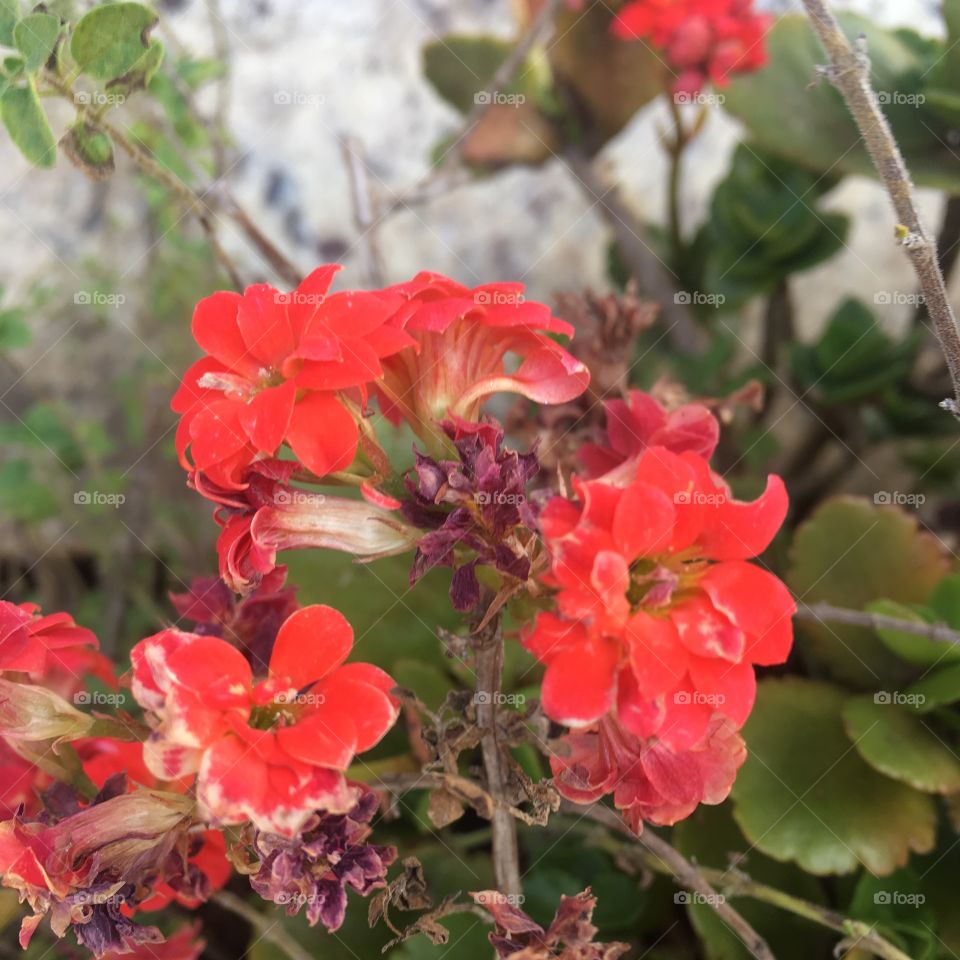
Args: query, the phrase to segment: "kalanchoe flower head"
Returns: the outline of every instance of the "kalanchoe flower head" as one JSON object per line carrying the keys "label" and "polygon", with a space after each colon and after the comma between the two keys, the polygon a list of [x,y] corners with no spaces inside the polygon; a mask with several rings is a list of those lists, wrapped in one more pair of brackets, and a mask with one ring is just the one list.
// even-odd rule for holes
{"label": "kalanchoe flower head", "polygon": [[153,885],[169,870],[178,870],[192,817],[193,801],[180,795],[148,790],[111,795],[54,823],[24,822],[17,817],[0,824],[0,873],[3,885],[16,890],[35,912],[23,921],[19,942],[25,947],[42,919],[49,915],[52,931],[60,938],[72,927],[79,941],[99,957],[108,951],[125,952],[138,942],[160,942],[163,938],[157,929],[136,925],[123,911],[147,898]]}
{"label": "kalanchoe flower head", "polygon": [[197,773],[197,798],[206,820],[227,825],[250,821],[265,831],[293,837],[316,810],[342,814],[354,806],[357,791],[342,776],[356,754],[374,746],[396,721],[399,707],[391,692],[395,682],[380,669],[367,663],[344,663],[353,643],[353,630],[340,612],[317,604],[294,612],[281,627],[272,651],[267,679],[255,684],[250,664],[237,649],[220,638],[167,630],[143,641],[132,650],[134,697],[154,715],[155,733],[144,749],[147,767],[162,780]]}
{"label": "kalanchoe flower head", "polygon": [[527,486],[539,469],[535,450],[522,455],[503,446],[503,429],[491,419],[475,425],[461,420],[446,420],[441,426],[459,457],[455,460],[437,460],[417,452],[415,474],[407,480],[410,497],[403,505],[404,513],[414,525],[430,531],[419,539],[410,581],[414,583],[434,566],[455,567],[451,593],[454,609],[468,612],[480,599],[480,588],[475,569],[478,564],[491,566],[512,581],[526,581],[530,575],[529,534],[536,524],[536,512],[527,498]]}
{"label": "kalanchoe flower head", "polygon": [[111,662],[98,651],[98,640],[91,630],[78,626],[67,613],[43,615],[35,604],[15,604],[0,600],[0,671],[26,673],[36,682],[41,682],[68,698],[81,689],[84,676],[92,675],[115,687],[116,681]]}
{"label": "kalanchoe flower head", "polygon": [[258,467],[246,473],[246,490],[231,496],[208,487],[206,495],[222,500],[223,506],[217,513],[217,521],[224,527],[217,543],[221,579],[237,593],[248,594],[275,572],[278,550],[317,548],[338,550],[366,560],[402,553],[412,549],[421,533],[402,521],[397,513],[363,499],[349,499],[317,493],[290,486],[278,464],[268,475]]}
{"label": "kalanchoe flower head", "polygon": [[589,729],[573,731],[560,739],[560,747],[550,758],[555,784],[561,795],[576,803],[592,803],[610,792],[630,828],[639,834],[645,821],[665,827],[688,817],[700,803],[716,805],[728,797],[738,769],[746,758],[745,746],[733,723],[719,714],[714,716],[700,742],[687,749],[674,750],[656,738],[642,740],[624,728],[611,713]]}
{"label": "kalanchoe flower head", "polygon": [[615,399],[604,403],[606,415],[605,444],[586,443],[580,448],[579,457],[590,477],[599,477],[625,465],[628,471],[644,450],[652,446],[661,446],[677,454],[690,451],[708,460],[712,456],[719,439],[719,422],[707,407],[697,403],[683,404],[669,411],[651,394],[638,390],[630,390],[625,400]]}
{"label": "kalanchoe flower head", "polygon": [[590,922],[597,900],[589,888],[573,897],[562,895],[555,916],[547,931],[512,903],[510,898],[495,890],[472,893],[475,903],[490,913],[495,923],[495,931],[489,934],[489,939],[496,952],[496,956],[503,960],[616,960],[631,949],[628,944],[619,942],[601,943],[593,942],[598,929]]}
{"label": "kalanchoe flower head", "polygon": [[753,10],[753,0],[632,0],[621,9],[613,23],[613,32],[624,40],[646,40],[662,50],[669,65],[677,74],[673,87],[675,94],[695,94],[708,82],[725,86],[731,74],[754,71],[765,65],[767,58],[763,41],[772,19]]}
{"label": "kalanchoe flower head", "polygon": [[286,567],[277,567],[264,576],[257,588],[243,599],[238,601],[234,592],[219,578],[209,577],[192,579],[188,592],[171,594],[170,598],[181,618],[192,621],[194,625],[192,632],[204,635],[220,636],[235,644],[253,664],[255,676],[267,673],[271,650],[280,626],[298,607],[295,586],[284,586]]}
{"label": "kalanchoe flower head", "polygon": [[553,562],[546,582],[555,588],[559,615],[543,612],[525,636],[525,645],[547,666],[542,690],[544,710],[555,720],[576,727],[589,726],[614,709],[622,725],[641,738],[657,736],[673,749],[688,749],[703,737],[716,711],[741,727],[752,705],[755,689],[752,665],[782,663],[790,651],[795,604],[785,586],[774,575],[745,561],[765,550],[785,517],[788,500],[780,478],[770,476],[765,494],[752,503],[739,503],[696,453],[675,454],[661,447],[650,447],[640,456],[634,479],[623,488],[601,480],[577,483],[578,501],[554,498],[539,521]]}
{"label": "kalanchoe flower head", "polygon": [[198,470],[223,487],[240,488],[244,471],[253,461],[273,455],[286,442],[304,466],[318,476],[345,469],[353,461],[359,439],[355,413],[345,401],[346,392],[353,391],[362,402],[367,385],[381,375],[381,360],[413,342],[404,332],[402,318],[396,317],[404,298],[388,292],[327,292],[339,266],[325,265],[312,272],[293,293],[284,294],[263,283],[246,288],[245,293],[219,292],[198,303],[193,320],[193,336],[208,355],[190,367],[171,405],[182,416],[176,443],[184,467]]}
{"label": "kalanchoe flower head", "polygon": [[[482,402],[497,391],[518,393],[540,403],[563,403],[583,393],[589,382],[589,370],[546,334],[573,335],[572,326],[552,316],[548,306],[524,299],[521,283],[490,284],[471,289],[437,273],[420,273],[410,281],[387,289],[406,300],[406,309],[394,318],[417,343],[384,360],[384,374],[377,389],[385,414],[395,423],[405,418],[422,439],[433,446],[437,437],[436,423],[452,416],[477,421]],[[516,354],[523,360],[514,372],[509,372],[504,358],[509,354]]]}
{"label": "kalanchoe flower head", "polygon": [[387,868],[397,858],[394,847],[373,845],[367,842],[371,830],[369,823],[377,809],[378,801],[374,792],[364,788],[360,793],[358,801],[348,813],[337,815],[317,812],[305,823],[299,836],[290,839],[256,830],[252,841],[261,861],[259,870],[250,878],[251,886],[262,898],[286,907],[287,916],[298,914],[303,906],[310,926],[320,922],[333,933],[341,926],[345,916],[348,886],[363,897],[384,886]]}

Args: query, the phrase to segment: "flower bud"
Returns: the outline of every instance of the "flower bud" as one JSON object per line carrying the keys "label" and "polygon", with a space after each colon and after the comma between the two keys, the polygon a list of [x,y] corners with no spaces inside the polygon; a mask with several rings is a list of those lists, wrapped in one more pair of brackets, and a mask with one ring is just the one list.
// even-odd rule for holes
{"label": "flower bud", "polygon": [[57,694],[43,687],[16,683],[0,678],[0,735],[14,746],[19,742],[29,743],[48,741],[63,742],[86,736],[95,722],[93,717],[81,712]]}

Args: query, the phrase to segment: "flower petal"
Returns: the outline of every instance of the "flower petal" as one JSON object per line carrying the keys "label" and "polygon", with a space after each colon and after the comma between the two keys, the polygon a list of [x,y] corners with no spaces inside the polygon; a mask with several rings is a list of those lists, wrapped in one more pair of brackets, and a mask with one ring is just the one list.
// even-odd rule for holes
{"label": "flower petal", "polygon": [[353,645],[353,629],[343,614],[331,607],[323,605],[311,605],[296,611],[283,623],[277,635],[270,661],[270,675],[289,681],[299,690],[326,677],[344,662]]}

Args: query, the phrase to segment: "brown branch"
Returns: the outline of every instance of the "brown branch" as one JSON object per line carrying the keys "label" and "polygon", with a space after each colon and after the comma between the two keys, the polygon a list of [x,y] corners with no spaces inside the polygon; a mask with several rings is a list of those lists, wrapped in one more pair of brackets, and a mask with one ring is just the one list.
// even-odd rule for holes
{"label": "brown branch", "polygon": [[896,630],[940,642],[951,644],[960,644],[960,631],[955,630],[941,622],[933,623],[915,622],[886,615],[833,606],[827,603],[804,604],[799,603],[796,616],[802,619],[841,623],[873,629],[887,629]]}
{"label": "brown branch", "polygon": [[495,617],[489,626],[475,636],[476,666],[476,709],[478,725],[482,731],[481,747],[488,790],[494,802],[491,819],[495,881],[499,891],[508,896],[519,896],[522,891],[520,877],[516,822],[509,810],[506,800],[506,777],[505,746],[500,743],[498,719],[503,658],[503,637],[499,617]]}
{"label": "brown branch", "polygon": [[872,161],[889,195],[898,218],[897,235],[912,262],[950,374],[954,397],[943,401],[941,406],[960,418],[960,326],[949,301],[944,278],[938,263],[938,252],[921,219],[912,182],[902,154],[870,83],[870,67],[864,41],[859,41],[856,49],[849,42],[825,0],[802,0],[809,18],[831,62],[823,72],[844,98],[865,143]]}
{"label": "brown branch", "polygon": [[561,805],[561,811],[576,817],[583,817],[602,824],[626,836],[642,846],[648,854],[648,865],[659,872],[671,875],[682,886],[700,895],[705,903],[711,907],[737,935],[753,956],[761,960],[776,960],[767,943],[740,914],[728,904],[725,897],[717,892],[701,870],[688,860],[667,842],[647,828],[638,836],[630,830],[619,815],[611,808],[596,804],[582,806],[565,800]]}
{"label": "brown branch", "polygon": [[592,159],[580,151],[570,149],[564,155],[564,160],[586,194],[590,202],[597,205],[613,232],[622,254],[642,293],[660,304],[663,319],[667,326],[668,338],[675,347],[686,352],[702,352],[706,344],[705,336],[685,303],[677,295],[677,285],[669,270],[657,257],[646,237],[646,231],[619,195],[617,187],[604,183],[596,171]]}
{"label": "brown branch", "polygon": [[363,245],[366,263],[367,283],[372,287],[381,287],[385,285],[385,271],[376,231],[379,220],[375,208],[375,204],[370,186],[368,169],[365,156],[361,142],[356,137],[343,137],[341,147],[349,177],[355,225],[360,232],[359,242]]}

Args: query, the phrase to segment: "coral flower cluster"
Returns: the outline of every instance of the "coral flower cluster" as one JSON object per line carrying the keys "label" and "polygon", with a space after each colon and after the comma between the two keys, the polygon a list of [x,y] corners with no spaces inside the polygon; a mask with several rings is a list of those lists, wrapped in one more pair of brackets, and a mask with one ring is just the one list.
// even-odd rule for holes
{"label": "coral flower cluster", "polygon": [[757,70],[766,64],[764,37],[772,21],[770,17],[753,10],[753,0],[632,0],[621,9],[613,23],[614,34],[625,40],[646,40],[660,50],[675,76],[673,87],[676,94],[696,94],[709,82],[724,87],[732,74]]}
{"label": "coral flower cluster", "polygon": [[549,716],[575,730],[552,760],[559,787],[573,799],[586,800],[610,792],[636,828],[643,819],[669,824],[689,814],[699,801],[718,802],[726,796],[744,752],[737,733],[751,710],[755,692],[754,666],[783,663],[791,648],[794,602],[781,580],[750,560],[764,551],[784,520],[788,502],[782,482],[772,475],[763,494],[751,503],[736,501],[701,453],[649,446],[604,477],[574,482],[575,498],[554,497],[539,518],[552,563],[544,582],[555,589],[556,611],[543,611],[524,635],[524,644],[544,665],[543,706]]}

